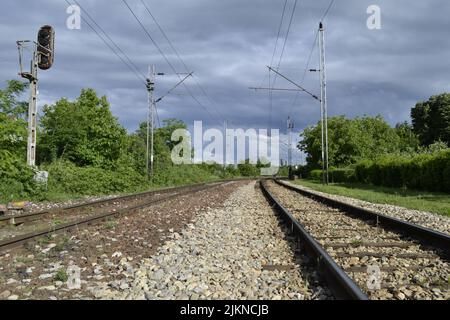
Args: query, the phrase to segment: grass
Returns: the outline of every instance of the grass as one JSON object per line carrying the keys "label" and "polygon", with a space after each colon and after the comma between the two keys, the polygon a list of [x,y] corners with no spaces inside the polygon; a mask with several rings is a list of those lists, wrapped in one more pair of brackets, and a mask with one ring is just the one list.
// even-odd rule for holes
{"label": "grass", "polygon": [[325,186],[318,182],[306,180],[299,180],[295,183],[321,192],[336,195],[345,196],[373,203],[382,204],[388,204],[403,207],[410,209],[435,213],[447,216],[450,216],[450,195],[448,194],[425,192],[402,189],[399,189],[360,184],[351,184],[347,183],[341,184],[332,184]]}
{"label": "grass", "polygon": [[112,230],[116,228],[118,224],[117,223],[115,220],[110,220],[105,223],[105,227],[109,230]]}
{"label": "grass", "polygon": [[55,276],[55,279],[56,281],[67,282],[67,281],[69,277],[66,271],[67,270],[61,269],[60,269]]}

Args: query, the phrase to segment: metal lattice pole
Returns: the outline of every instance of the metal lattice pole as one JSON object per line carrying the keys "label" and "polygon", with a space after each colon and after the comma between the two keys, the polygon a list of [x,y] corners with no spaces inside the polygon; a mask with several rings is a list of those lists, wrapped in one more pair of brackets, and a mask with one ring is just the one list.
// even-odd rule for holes
{"label": "metal lattice pole", "polygon": [[36,150],[37,128],[37,96],[38,80],[37,76],[38,70],[38,53],[36,47],[33,53],[33,57],[31,65],[30,89],[30,96],[28,116],[28,130],[27,153],[27,162],[28,166],[35,167],[36,163]]}
{"label": "metal lattice pole", "polygon": [[288,145],[288,162],[289,174],[289,178],[292,178],[292,164],[293,166],[292,159],[292,132],[294,128],[294,123],[290,117],[289,117],[287,122],[288,134],[288,140],[289,138]]}
{"label": "metal lattice pole", "polygon": [[147,139],[146,162],[146,166],[148,177],[153,177],[154,173],[154,131],[155,117],[154,113],[155,109],[155,102],[153,98],[153,95],[155,83],[155,66],[149,67],[149,72],[147,80],[148,102],[147,130]]}
{"label": "metal lattice pole", "polygon": [[324,177],[323,178],[324,183],[329,184],[329,151],[328,128],[328,117],[327,94],[326,62],[325,47],[325,40],[323,23],[321,22],[319,26],[319,30],[320,64],[321,98],[321,104],[322,126],[322,156]]}

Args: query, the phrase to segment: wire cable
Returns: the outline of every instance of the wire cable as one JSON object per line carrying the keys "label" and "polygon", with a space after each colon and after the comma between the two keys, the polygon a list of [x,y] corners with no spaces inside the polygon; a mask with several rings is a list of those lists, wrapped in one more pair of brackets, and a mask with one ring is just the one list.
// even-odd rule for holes
{"label": "wire cable", "polygon": [[[154,22],[160,31],[163,36],[166,40],[178,59],[184,67],[187,73],[193,72],[190,70],[185,62],[182,58],[178,51],[175,47],[158,21],[151,11],[149,7],[144,0],[141,0],[142,5],[143,5],[147,12]],[[210,97],[207,93],[206,91],[196,78],[194,74],[192,77],[204,96],[214,105],[215,103]],[[226,118],[217,110],[214,106],[214,111],[217,113],[220,118]]]}
{"label": "wire cable", "polygon": [[[118,54],[118,53],[106,40],[94,27],[91,23],[82,16],[81,17],[82,21],[83,21],[88,25],[90,29],[94,31],[94,32],[110,50],[130,69],[130,71],[134,73],[141,83],[142,82],[145,87],[146,83],[145,82],[138,73],[123,59],[123,57]],[[73,6],[74,5],[67,0],[64,1],[71,6]]]}
{"label": "wire cable", "polygon": [[[178,77],[181,81],[181,77],[177,72],[175,68],[161,49],[160,47],[153,38],[150,33],[136,14],[132,8],[131,8],[126,0],[122,0],[122,1],[126,6],[135,19],[141,27],[147,36],[151,41],[155,47],[156,47],[160,54],[164,59],[171,69]],[[188,92],[189,94],[196,103],[205,110],[205,112],[209,115],[212,120],[214,120],[214,117],[206,107],[194,96],[192,92],[189,88],[184,82],[183,85]]]}
{"label": "wire cable", "polygon": [[[318,36],[319,34],[317,29],[316,33],[313,45],[312,44],[311,52],[310,52],[302,78],[301,83],[303,83],[306,77],[307,72],[310,64],[313,52],[318,40]],[[331,0],[323,15],[321,19],[321,22],[325,21],[324,20],[328,15],[335,2],[335,0]],[[299,96],[299,93],[297,93],[292,104],[289,112],[289,116],[291,115]]]}
{"label": "wire cable", "polygon": [[[277,66],[277,71],[279,71],[285,51],[291,28],[295,14],[297,6],[298,0],[295,0],[293,8],[291,14],[286,35],[284,41],[282,49]],[[269,120],[270,118],[269,128],[271,128],[272,124],[272,114],[271,116],[273,109],[273,94],[272,90],[270,90],[271,92],[269,97],[270,101],[270,106],[269,113],[270,111]],[[275,87],[277,79],[277,74],[275,74],[273,81],[273,85],[271,82],[269,88]]]}

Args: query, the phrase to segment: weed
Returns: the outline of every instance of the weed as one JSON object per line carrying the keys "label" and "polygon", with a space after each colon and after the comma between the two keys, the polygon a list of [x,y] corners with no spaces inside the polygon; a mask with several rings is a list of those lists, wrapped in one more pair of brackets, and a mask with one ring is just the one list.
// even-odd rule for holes
{"label": "weed", "polygon": [[105,226],[108,230],[112,230],[116,228],[118,224],[117,223],[115,220],[110,220],[106,222]]}
{"label": "weed", "polygon": [[67,281],[69,277],[65,269],[61,269],[56,273],[55,278],[56,281],[67,282]]}

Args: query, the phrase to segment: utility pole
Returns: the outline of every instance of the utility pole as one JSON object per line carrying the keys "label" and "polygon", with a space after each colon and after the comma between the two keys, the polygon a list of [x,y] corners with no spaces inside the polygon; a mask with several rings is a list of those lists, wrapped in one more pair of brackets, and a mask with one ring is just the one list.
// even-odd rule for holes
{"label": "utility pole", "polygon": [[150,66],[149,69],[147,81],[148,100],[148,104],[147,129],[147,148],[146,157],[147,173],[148,177],[153,179],[154,171],[154,131],[155,117],[154,113],[155,109],[154,107],[155,103],[153,96],[153,94],[155,87],[155,66]]}
{"label": "utility pole", "polygon": [[173,87],[164,95],[157,99],[154,98],[155,84],[157,76],[164,76],[166,73],[156,73],[155,66],[149,66],[148,76],[146,80],[146,84],[148,95],[148,105],[147,130],[147,139],[146,162],[146,166],[148,177],[153,179],[154,175],[154,144],[155,124],[155,120],[156,104],[162,101],[166,96],[170,94],[187,79],[192,76],[193,72],[188,74]]}
{"label": "utility pole", "polygon": [[287,122],[288,136],[288,140],[289,138],[288,145],[288,159],[289,175],[290,180],[292,177],[292,131],[294,128],[294,123],[289,116]]}
{"label": "utility pole", "polygon": [[38,70],[38,54],[37,50],[34,50],[33,55],[31,66],[31,77],[29,78],[30,84],[30,95],[28,115],[28,130],[27,153],[27,162],[28,166],[32,167],[36,167],[36,150],[37,128],[37,106],[38,80],[37,76]]}
{"label": "utility pole", "polygon": [[227,134],[228,124],[226,119],[224,122],[224,146],[223,161],[223,166],[224,174],[226,173],[227,161]]}
{"label": "utility pole", "polygon": [[329,151],[328,128],[328,117],[327,94],[327,88],[326,65],[325,44],[324,27],[322,22],[320,22],[319,27],[319,37],[320,71],[321,93],[321,105],[322,127],[322,151],[323,173],[323,180],[324,184],[329,184]]}
{"label": "utility pole", "polygon": [[[27,165],[34,168],[36,165],[36,151],[37,129],[37,106],[38,84],[38,69],[47,70],[52,67],[54,60],[54,49],[55,33],[53,27],[47,25],[40,28],[36,42],[28,40],[17,41],[18,51],[19,49],[19,64],[20,70],[19,75],[30,82],[30,96],[28,114],[28,127],[27,150]],[[23,49],[29,44],[33,45],[32,53],[31,68],[29,72],[25,72],[23,66]]]}

